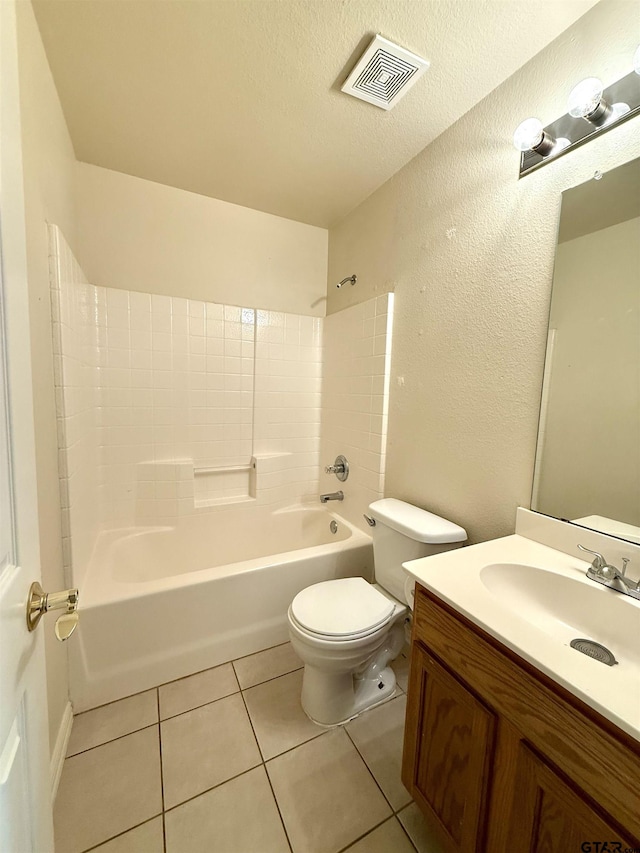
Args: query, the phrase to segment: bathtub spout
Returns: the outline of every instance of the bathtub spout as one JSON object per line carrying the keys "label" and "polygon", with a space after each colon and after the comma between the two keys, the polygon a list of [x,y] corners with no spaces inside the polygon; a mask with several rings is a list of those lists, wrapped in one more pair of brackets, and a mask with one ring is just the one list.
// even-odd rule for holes
{"label": "bathtub spout", "polygon": [[320,503],[325,504],[330,501],[344,501],[344,494],[341,490],[339,491],[320,495]]}

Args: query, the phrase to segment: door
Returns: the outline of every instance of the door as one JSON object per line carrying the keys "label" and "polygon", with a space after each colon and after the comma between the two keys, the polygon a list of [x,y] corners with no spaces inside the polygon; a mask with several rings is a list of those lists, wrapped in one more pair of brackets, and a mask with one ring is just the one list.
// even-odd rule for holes
{"label": "door", "polygon": [[16,38],[15,6],[12,0],[0,1],[0,850],[7,853],[48,853],[53,850],[53,838],[49,775],[49,749],[43,639],[42,629],[29,634],[26,623],[26,604],[30,582],[41,579],[36,494],[27,280]]}

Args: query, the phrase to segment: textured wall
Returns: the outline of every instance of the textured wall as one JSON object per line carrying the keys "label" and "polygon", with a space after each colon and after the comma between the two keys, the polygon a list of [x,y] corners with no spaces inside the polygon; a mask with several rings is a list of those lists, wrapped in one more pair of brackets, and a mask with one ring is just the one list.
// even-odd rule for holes
{"label": "textured wall", "polygon": [[[631,71],[631,59],[640,37],[636,3],[604,0],[428,147],[330,232],[328,307],[330,313],[389,289],[396,293],[386,480],[386,494],[415,502],[464,525],[474,542],[513,532],[517,504],[529,507],[557,226],[562,190],[640,155],[639,118],[633,120],[524,179],[517,180],[517,155],[510,143],[515,126],[528,115],[537,115],[546,124],[565,112],[567,91],[581,78],[595,74],[608,83]],[[358,286],[336,290],[335,282],[356,271]]]}
{"label": "textured wall", "polygon": [[128,289],[133,281],[137,291],[233,305],[251,305],[263,309],[319,316],[324,316],[328,233],[324,229],[78,162],[76,175],[79,237],[78,260],[90,281],[99,286]]}

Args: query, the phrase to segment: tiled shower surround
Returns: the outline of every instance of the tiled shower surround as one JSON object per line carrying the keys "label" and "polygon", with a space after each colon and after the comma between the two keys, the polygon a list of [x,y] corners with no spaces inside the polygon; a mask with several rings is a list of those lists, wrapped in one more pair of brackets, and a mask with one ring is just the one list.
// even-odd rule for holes
{"label": "tiled shower surround", "polygon": [[[321,459],[334,459],[338,453],[348,457],[351,468],[345,500],[340,513],[355,525],[361,526],[369,505],[384,494],[385,463],[393,309],[393,294],[387,294],[327,316],[324,323],[323,392],[321,422]],[[321,473],[320,486],[323,491],[333,488],[332,478]]]}
{"label": "tiled shower surround", "polygon": [[[99,530],[142,525],[173,525],[181,515],[260,504],[276,507],[318,501],[321,428],[321,391],[329,402],[327,451],[333,460],[333,447],[353,457],[353,493],[370,500],[382,495],[384,464],[384,373],[388,373],[387,334],[387,295],[326,319],[92,286],[88,284],[58,228],[50,225],[53,331],[58,415],[65,565],[76,584],[82,578]],[[322,328],[332,342],[324,388],[322,384]],[[342,412],[338,409],[350,390],[355,394]]]}

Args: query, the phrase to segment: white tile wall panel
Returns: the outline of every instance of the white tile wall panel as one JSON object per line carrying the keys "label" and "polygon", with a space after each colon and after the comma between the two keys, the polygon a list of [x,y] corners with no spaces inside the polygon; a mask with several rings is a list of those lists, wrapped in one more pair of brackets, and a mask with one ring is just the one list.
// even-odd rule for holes
{"label": "white tile wall panel", "polygon": [[333,475],[320,474],[320,491],[334,491],[341,487],[346,496],[339,510],[349,521],[366,530],[363,516],[370,503],[384,495],[384,484],[393,311],[393,293],[384,295],[328,316],[324,321],[324,349],[322,391],[321,470],[339,454],[346,455],[351,467],[349,480],[341,485]]}
{"label": "white tile wall panel", "polygon": [[95,394],[98,359],[97,323],[101,310],[97,289],[89,285],[60,232],[55,226],[49,226],[49,257],[51,280],[52,327],[56,394],[63,552],[64,564],[68,582],[80,583],[89,560],[101,522],[99,508],[99,489],[96,398]]}
{"label": "white tile wall panel", "polygon": [[[63,533],[68,567],[79,579],[99,530],[139,524],[171,524],[183,513],[224,509],[224,499],[241,500],[247,491],[246,476],[235,472],[199,478],[196,471],[249,465],[254,455],[258,460],[249,491],[256,496],[252,503],[282,506],[299,501],[317,501],[320,430],[322,319],[89,286],[59,231],[51,226],[52,295],[56,393],[58,412]],[[267,458],[272,464],[268,479],[261,484],[261,466]]]}

